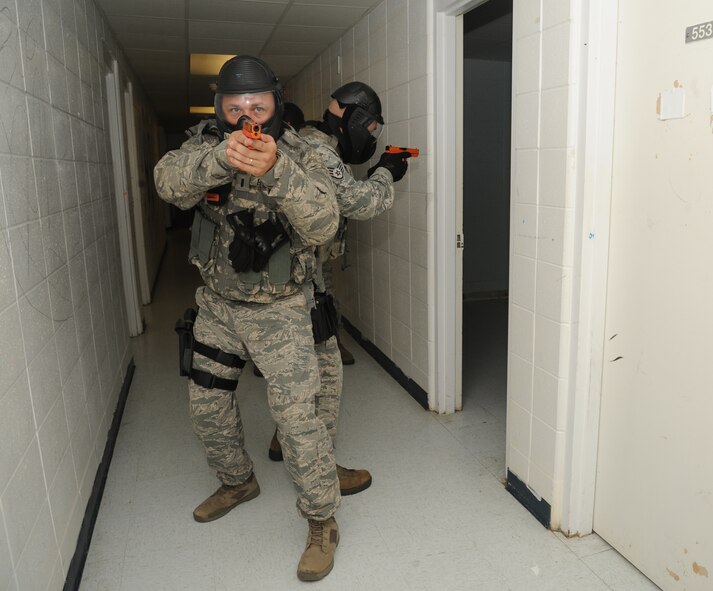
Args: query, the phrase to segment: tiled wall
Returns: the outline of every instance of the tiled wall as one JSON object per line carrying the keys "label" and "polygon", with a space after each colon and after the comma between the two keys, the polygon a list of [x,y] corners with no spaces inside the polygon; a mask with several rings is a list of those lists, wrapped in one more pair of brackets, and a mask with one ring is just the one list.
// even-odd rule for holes
{"label": "tiled wall", "polygon": [[[508,380],[508,432],[507,459],[509,469],[552,505],[555,528],[560,506],[563,474],[570,341],[573,332],[572,293],[575,248],[573,230],[575,210],[574,164],[576,133],[576,87],[577,64],[572,37],[580,23],[573,19],[569,0],[544,0],[529,2],[514,0],[514,49],[513,62],[514,84],[512,201],[511,225],[510,310]],[[572,1],[572,8],[581,3]]]}
{"label": "tiled wall", "polygon": [[110,160],[101,39],[108,35],[102,18],[90,0],[0,0],[0,263],[0,590],[62,589],[129,358],[129,341],[119,262],[119,250]]}
{"label": "tiled wall", "polygon": [[[379,4],[352,29],[288,84],[288,98],[301,106],[308,118],[320,118],[329,102],[331,92],[344,83],[354,80],[366,82],[380,94],[386,125],[379,142],[380,148],[389,143],[420,147],[420,158],[410,160],[408,173],[395,187],[395,203],[391,210],[370,221],[349,223],[347,256],[338,261],[335,280],[342,313],[371,341],[424,389],[428,389],[428,349],[427,246],[430,236],[428,224],[433,195],[429,192],[427,171],[431,160],[427,131],[429,124],[428,80],[430,75],[428,60],[428,10],[432,3],[423,0],[388,0]],[[376,157],[371,163],[354,168],[357,178],[363,178]]]}

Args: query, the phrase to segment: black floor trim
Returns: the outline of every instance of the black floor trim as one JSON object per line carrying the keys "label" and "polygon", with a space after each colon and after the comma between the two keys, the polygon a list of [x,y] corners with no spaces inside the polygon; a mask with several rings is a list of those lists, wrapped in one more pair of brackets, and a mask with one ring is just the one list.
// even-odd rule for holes
{"label": "black floor trim", "polygon": [[126,402],[135,369],[133,357],[129,363],[112,421],[102,459],[96,474],[91,495],[86,508],[74,555],[70,564],[64,586],[62,591],[78,591],[80,584],[103,494]]}
{"label": "black floor trim", "polygon": [[425,409],[429,411],[428,398],[428,394],[412,379],[405,375],[403,371],[388,357],[370,341],[362,336],[361,332],[345,318],[342,316],[342,322],[345,329],[379,364],[384,369]]}
{"label": "black floor trim", "polygon": [[543,499],[538,499],[528,486],[518,478],[518,477],[508,469],[507,474],[507,481],[506,488],[524,507],[530,511],[535,518],[547,528],[550,529],[551,519],[551,506]]}

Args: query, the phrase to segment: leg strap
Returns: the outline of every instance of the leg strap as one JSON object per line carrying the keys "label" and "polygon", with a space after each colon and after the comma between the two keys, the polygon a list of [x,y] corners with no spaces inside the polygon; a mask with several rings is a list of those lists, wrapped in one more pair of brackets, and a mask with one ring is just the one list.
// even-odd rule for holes
{"label": "leg strap", "polygon": [[238,380],[232,380],[219,377],[207,372],[195,368],[191,368],[190,377],[196,384],[207,389],[218,389],[232,391],[238,386]]}
{"label": "leg strap", "polygon": [[227,353],[221,350],[207,345],[196,340],[193,341],[193,351],[198,353],[228,367],[232,367],[243,368],[247,364],[245,360],[241,359],[238,355]]}

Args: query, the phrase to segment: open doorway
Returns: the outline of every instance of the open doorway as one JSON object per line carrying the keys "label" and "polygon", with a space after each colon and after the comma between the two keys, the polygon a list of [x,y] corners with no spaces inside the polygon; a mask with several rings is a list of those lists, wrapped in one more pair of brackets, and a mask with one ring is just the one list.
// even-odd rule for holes
{"label": "open doorway", "polygon": [[482,434],[482,460],[492,472],[500,477],[505,476],[505,435],[506,413],[509,253],[512,74],[512,0],[490,0],[463,15],[463,117],[462,121],[463,173],[462,219],[464,240],[463,260],[462,357],[462,409],[478,417],[474,423]]}

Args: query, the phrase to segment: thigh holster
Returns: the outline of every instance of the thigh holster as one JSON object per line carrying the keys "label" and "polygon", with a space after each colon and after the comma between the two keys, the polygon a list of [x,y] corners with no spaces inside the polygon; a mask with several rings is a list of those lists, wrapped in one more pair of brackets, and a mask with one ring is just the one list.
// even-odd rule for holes
{"label": "thigh holster", "polygon": [[215,388],[234,391],[239,381],[217,376],[209,372],[192,367],[194,351],[222,365],[235,368],[243,368],[246,362],[237,355],[228,353],[200,342],[195,339],[193,332],[193,327],[197,314],[196,310],[189,308],[176,322],[175,329],[179,338],[179,372],[181,376],[188,376],[197,384],[205,388],[211,389]]}
{"label": "thigh holster", "polygon": [[314,296],[315,302],[315,306],[311,311],[311,316],[313,331],[313,335],[315,344],[323,343],[331,337],[337,335],[338,317],[332,296],[323,292],[316,292]]}

